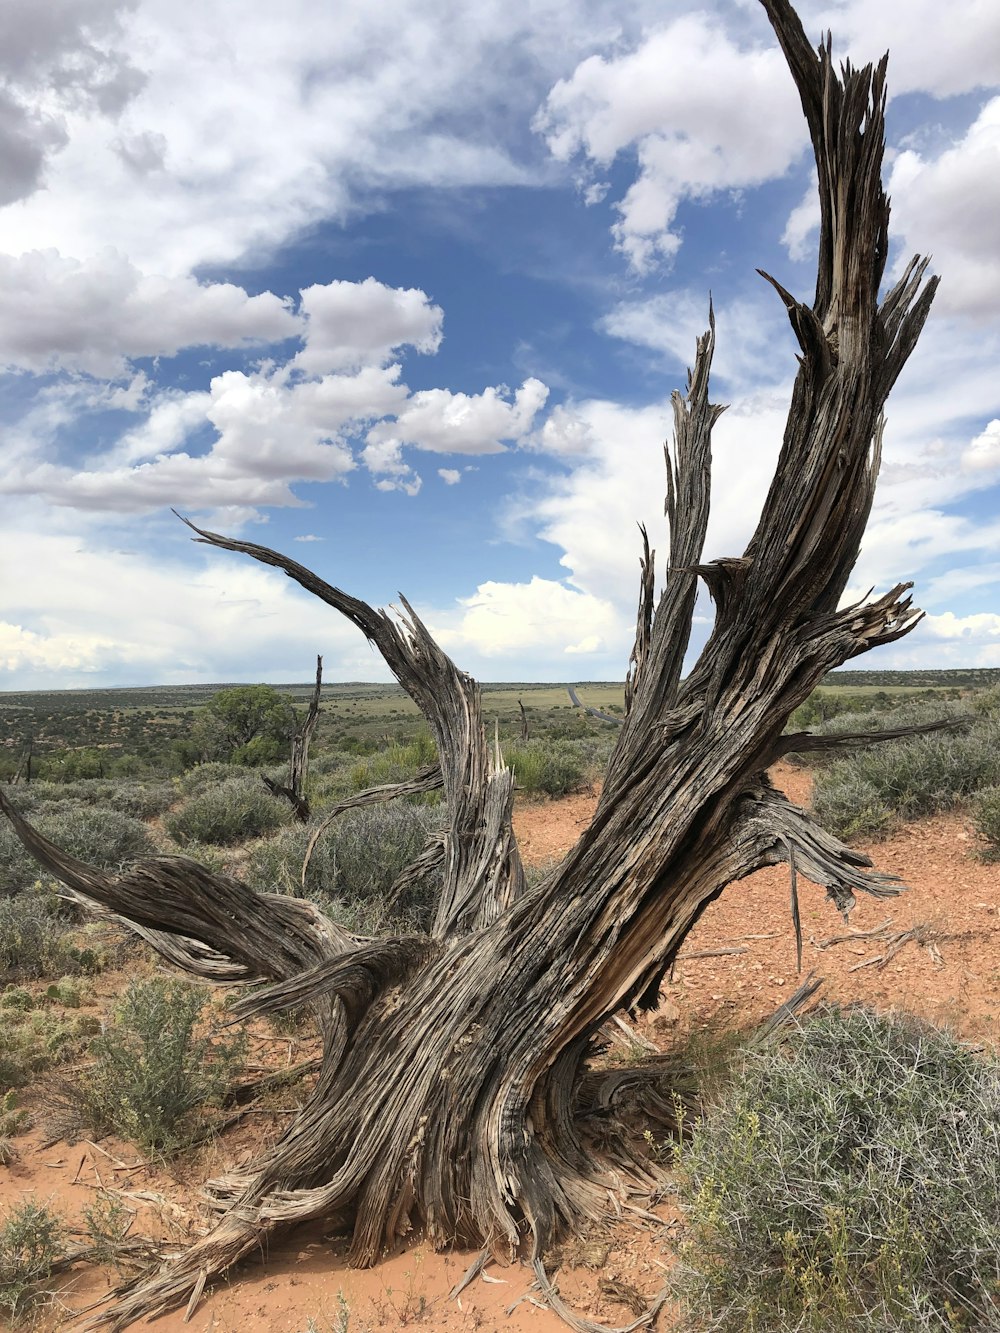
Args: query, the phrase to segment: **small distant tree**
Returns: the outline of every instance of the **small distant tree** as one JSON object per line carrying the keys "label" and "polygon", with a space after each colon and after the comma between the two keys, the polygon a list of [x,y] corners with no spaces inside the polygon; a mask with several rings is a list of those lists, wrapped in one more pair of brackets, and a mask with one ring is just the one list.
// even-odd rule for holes
{"label": "small distant tree", "polygon": [[269,685],[260,684],[231,687],[218,692],[195,721],[191,740],[200,760],[217,760],[250,766],[258,766],[279,761],[284,755],[297,723],[294,707],[289,699]]}

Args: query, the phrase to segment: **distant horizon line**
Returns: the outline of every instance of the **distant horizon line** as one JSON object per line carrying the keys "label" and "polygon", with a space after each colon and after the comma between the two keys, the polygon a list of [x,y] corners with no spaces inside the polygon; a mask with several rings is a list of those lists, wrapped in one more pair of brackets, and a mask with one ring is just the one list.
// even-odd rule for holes
{"label": "distant horizon line", "polygon": [[[148,684],[132,684],[0,689],[0,695],[83,694],[177,690],[217,691],[246,685],[265,684],[276,688],[313,690],[314,680],[258,680],[163,682]],[[942,668],[923,667],[901,668],[835,668],[827,676],[892,676],[945,678],[974,675],[986,677],[1000,674],[1000,667],[967,666]],[[537,687],[558,687],[598,685],[624,685],[624,678],[584,678],[574,677],[560,680],[542,679],[478,680],[482,689],[505,689]],[[323,681],[323,690],[354,688],[404,690],[396,681],[372,680]]]}

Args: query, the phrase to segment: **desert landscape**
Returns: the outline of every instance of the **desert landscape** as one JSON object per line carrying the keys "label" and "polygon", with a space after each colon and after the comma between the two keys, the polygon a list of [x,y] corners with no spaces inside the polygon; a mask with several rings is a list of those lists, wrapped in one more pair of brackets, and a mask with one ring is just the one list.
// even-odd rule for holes
{"label": "desert landscape", "polygon": [[[994,1051],[1000,1005],[1000,881],[996,867],[974,855],[981,842],[966,811],[952,811],[917,820],[866,848],[880,869],[898,877],[905,892],[880,902],[861,897],[846,926],[817,887],[801,885],[803,969],[823,978],[817,1001],[911,1012]],[[305,1225],[240,1267],[227,1282],[209,1284],[188,1323],[180,1312],[162,1317],[152,1326],[170,1333],[189,1327],[201,1333],[308,1333],[392,1333],[409,1328],[552,1333],[566,1325],[533,1294],[530,1268],[489,1262],[455,1298],[450,1295],[477,1257],[474,1253],[436,1253],[419,1237],[369,1270],[349,1267],[344,1237]],[[78,1228],[95,1200],[117,1201],[130,1218],[129,1235],[180,1247],[205,1226],[198,1191],[205,1177],[250,1159],[276,1133],[305,1086],[301,1080],[250,1105],[251,1112],[201,1146],[165,1162],[116,1137],[53,1134],[45,1082],[18,1098],[33,1127],[16,1135],[0,1180],[0,1206],[36,1201]],[[617,1036],[628,1055],[682,1046],[694,1036],[751,1028],[776,1010],[798,984],[787,867],[773,867],[735,884],[707,909],[690,936],[654,1010],[627,1021]],[[683,1215],[668,1191],[637,1212],[565,1243],[551,1259],[558,1290],[574,1314],[615,1327],[627,1326],[664,1288],[683,1229]],[[527,864],[544,867],[564,857],[591,819],[598,792],[592,787],[564,797],[521,799],[515,812],[515,827]],[[79,1310],[100,1299],[130,1268],[88,1262],[50,1279],[51,1302],[33,1313],[30,1325],[43,1330],[73,1327]],[[275,1071],[307,1061],[317,1048],[306,1030],[279,1037],[263,1023],[252,1026],[246,1068]],[[110,968],[88,980],[81,1005],[66,1014],[98,1014],[103,1022],[138,965],[131,961],[125,970]],[[783,763],[770,777],[794,802],[809,804],[812,781],[810,770]],[[25,987],[39,1002],[59,1010],[45,979]],[[674,1326],[669,1302],[653,1325],[665,1330]],[[615,1031],[609,1033],[608,1058],[615,1060]],[[149,957],[137,969],[150,974],[156,966]],[[72,1071],[58,1065],[60,1080]]]}

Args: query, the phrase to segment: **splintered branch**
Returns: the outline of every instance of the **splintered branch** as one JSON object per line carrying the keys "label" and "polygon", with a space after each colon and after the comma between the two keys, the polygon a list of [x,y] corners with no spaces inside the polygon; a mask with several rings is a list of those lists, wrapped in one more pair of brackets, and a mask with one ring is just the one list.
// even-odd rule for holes
{"label": "splintered branch", "polygon": [[305,794],[308,775],[308,760],[310,743],[318,722],[322,682],[322,657],[318,655],[314,691],[305,717],[292,738],[288,784],[284,785],[276,782],[266,776],[262,779],[265,785],[274,795],[283,797],[289,801],[297,818],[304,823],[308,822],[310,815],[310,804]]}
{"label": "splintered branch", "polygon": [[331,585],[295,561],[268,548],[209,532],[184,519],[200,542],[246,555],[277,569],[342,614],[363,631],[428,721],[437,746],[447,815],[447,839],[432,935],[440,939],[455,930],[468,931],[489,923],[525,892],[524,872],[510,817],[513,800],[513,775],[486,741],[479,686],[444,653],[410,603],[400,595],[401,612],[398,620]]}
{"label": "splintered branch", "polygon": [[687,394],[671,393],[674,423],[673,449],[665,447],[666,488],[665,511],[669,526],[669,564],[660,598],[653,608],[654,557],[644,527],[639,607],[636,632],[627,685],[627,718],[616,753],[634,757],[634,740],[675,705],[698,592],[694,569],[701,559],[709,517],[711,486],[711,429],[726,408],[709,402],[709,377],[715,349],[715,315],[709,301],[709,328],[697,339],[693,369],[688,372]]}
{"label": "splintered branch", "polygon": [[961,719],[945,718],[931,722],[865,732],[823,734],[811,732],[784,733],[775,746],[775,759],[790,753],[818,752],[861,748],[879,743],[946,730],[958,730],[968,725]]}
{"label": "splintered branch", "polygon": [[231,1006],[231,1023],[302,1006],[320,995],[335,995],[343,1003],[348,1022],[355,1025],[380,991],[390,984],[400,981],[432,952],[432,946],[425,936],[411,936],[381,940],[360,946],[347,955],[327,960],[290,978],[261,988]]}

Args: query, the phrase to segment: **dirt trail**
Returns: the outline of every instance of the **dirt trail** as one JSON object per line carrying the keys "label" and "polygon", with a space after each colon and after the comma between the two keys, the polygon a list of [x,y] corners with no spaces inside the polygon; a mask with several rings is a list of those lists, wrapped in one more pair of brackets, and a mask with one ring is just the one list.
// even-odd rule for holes
{"label": "dirt trail", "polygon": [[[880,869],[900,876],[910,891],[885,902],[860,897],[847,929],[821,890],[799,879],[805,967],[823,974],[825,998],[899,1007],[951,1025],[965,1036],[995,1043],[1000,1002],[1000,870],[972,859],[973,835],[962,816],[948,815],[919,822],[870,849]],[[509,1317],[504,1312],[531,1284],[527,1268],[488,1266],[489,1282],[477,1278],[456,1303],[447,1294],[475,1256],[434,1254],[420,1242],[368,1271],[347,1268],[344,1242],[304,1228],[239,1273],[232,1287],[220,1282],[186,1325],[178,1313],[154,1322],[159,1333],[304,1333],[311,1326],[319,1333],[397,1333],[415,1326],[452,1333],[555,1333],[566,1328],[552,1313],[523,1300]],[[795,946],[790,920],[788,868],[776,866],[735,885],[707,910],[685,945],[684,954],[730,947],[743,953],[679,962],[659,1010],[642,1021],[645,1035],[663,1046],[679,1028],[716,1021],[741,1026],[770,1013],[796,985]],[[129,1146],[101,1142],[111,1159],[85,1144],[45,1146],[39,1130],[20,1140],[19,1158],[0,1174],[0,1204],[28,1195],[76,1216],[102,1183],[136,1194],[160,1194],[167,1206],[133,1197],[137,1232],[170,1233],[180,1244],[198,1228],[197,1184],[228,1162],[249,1154],[262,1135],[278,1133],[282,1117],[264,1116],[171,1169],[133,1168],[139,1157]],[[567,1244],[558,1276],[560,1289],[573,1308],[614,1326],[635,1318],[627,1303],[657,1292],[669,1261],[669,1232],[647,1230],[637,1218],[590,1240]],[[527,861],[545,864],[568,851],[590,818],[597,797],[579,795],[518,810],[514,823]],[[852,939],[821,950],[820,943],[850,930],[869,931],[888,919],[887,935],[924,925],[926,945],[909,939],[883,969],[867,962],[886,952],[886,939]],[[76,1309],[105,1292],[110,1276],[92,1271],[71,1275],[60,1299]],[[782,765],[772,776],[794,801],[808,800],[808,774]],[[669,1328],[669,1315],[662,1315],[658,1327]]]}

